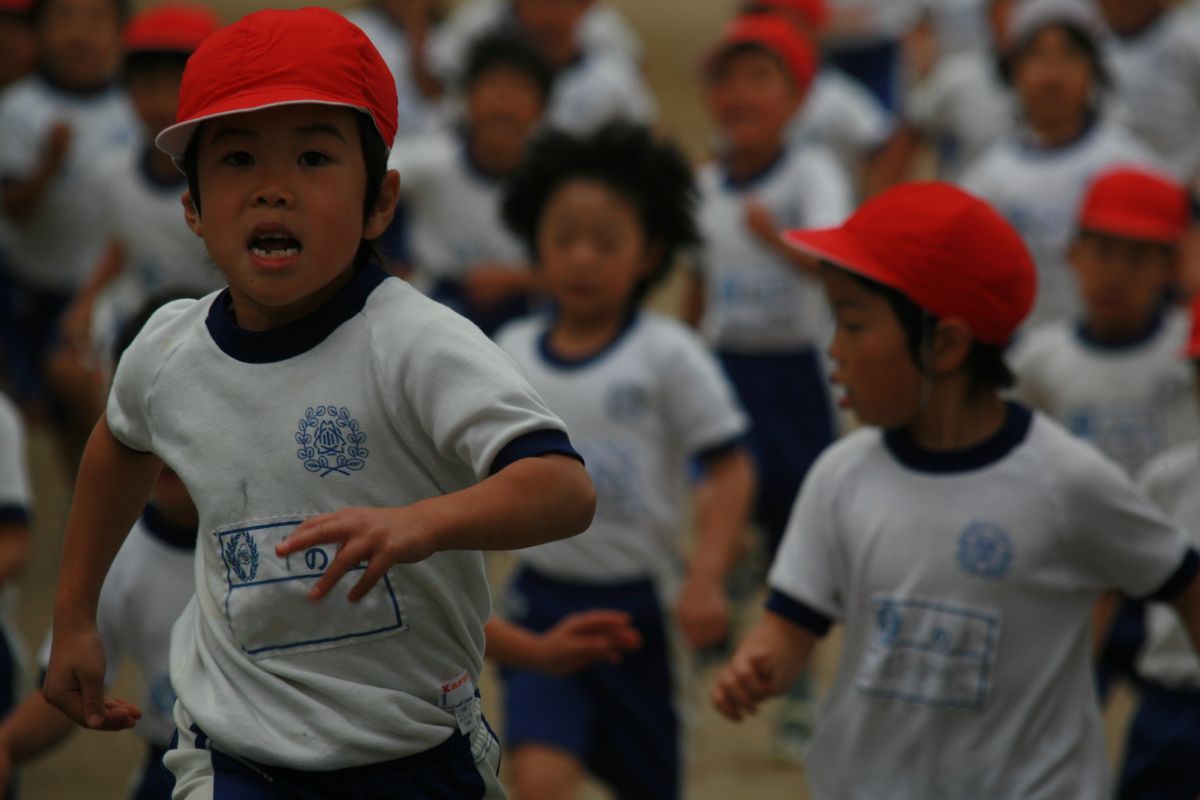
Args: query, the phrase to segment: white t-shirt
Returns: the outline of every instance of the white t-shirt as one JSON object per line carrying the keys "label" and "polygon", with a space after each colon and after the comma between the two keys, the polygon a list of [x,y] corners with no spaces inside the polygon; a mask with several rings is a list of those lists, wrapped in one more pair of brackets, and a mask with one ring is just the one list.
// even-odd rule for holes
{"label": "white t-shirt", "polygon": [[549,576],[564,580],[606,584],[650,576],[665,588],[679,575],[682,562],[680,544],[689,458],[732,443],[745,433],[748,423],[717,363],[696,335],[675,320],[644,311],[635,316],[624,331],[603,352],[579,361],[562,361],[546,344],[550,323],[542,316],[519,321],[502,330],[497,341],[518,363],[549,407],[565,421],[576,447],[583,456],[597,493],[597,508],[593,524],[580,536],[519,551],[520,560]]}
{"label": "white t-shirt", "polygon": [[1180,181],[1185,183],[1195,179],[1200,168],[1200,138],[1194,135],[1200,124],[1200,20],[1181,10],[1167,13],[1147,29],[1132,37],[1109,36],[1105,42],[1105,55],[1113,77],[1120,106],[1120,120],[1158,154],[1167,169]]}
{"label": "white t-shirt", "polygon": [[1200,421],[1196,411],[1193,369],[1180,355],[1188,334],[1188,318],[1182,311],[1172,311],[1143,338],[1123,345],[1105,346],[1090,339],[1076,326],[1061,322],[1031,330],[1020,339],[1009,362],[1018,380],[1015,396],[1046,413],[1076,435],[1088,440],[1133,476],[1153,457],[1179,443],[1200,436]]}
{"label": "white t-shirt", "polygon": [[1190,564],[1186,536],[1161,516],[1119,469],[1046,418],[1011,405],[1006,425],[993,439],[965,453],[932,453],[916,448],[910,439],[868,428],[852,433],[826,450],[808,475],[768,579],[774,593],[768,607],[804,626],[805,615],[844,623],[844,648],[833,686],[823,702],[807,763],[814,798],[914,800],[978,797],[1000,800],[1107,796],[1108,768],[1092,676],[1090,629],[1092,606],[1103,591],[1117,588],[1134,597],[1152,594]]}
{"label": "white t-shirt", "polygon": [[[1139,483],[1149,496],[1184,529],[1189,531],[1194,546],[1200,547],[1200,443],[1192,441],[1180,445],[1154,459],[1143,471]],[[1170,688],[1200,690],[1200,659],[1174,609],[1153,603],[1147,608],[1146,641],[1139,655],[1138,672],[1144,677]]]}
{"label": "white t-shirt", "polygon": [[1011,135],[991,146],[963,175],[961,185],[988,202],[1016,228],[1028,246],[1039,271],[1036,303],[1024,326],[1029,328],[1046,322],[1077,319],[1081,304],[1066,253],[1074,235],[1079,205],[1089,183],[1101,171],[1117,165],[1157,166],[1157,161],[1143,144],[1112,122],[1098,121],[1074,142],[1052,149],[1039,148],[1028,143],[1022,134]]}
{"label": "white t-shirt", "polygon": [[102,212],[101,226],[109,238],[121,244],[125,257],[120,276],[108,286],[99,298],[93,311],[92,332],[97,351],[105,359],[112,358],[111,348],[121,326],[153,295],[169,290],[200,296],[222,287],[226,281],[209,259],[202,239],[194,234],[186,224],[180,198],[187,185],[181,174],[177,182],[163,183],[151,175],[145,165],[145,150],[130,149],[108,155],[96,166],[92,197]]}
{"label": "white t-shirt", "polygon": [[861,23],[851,31],[844,33],[829,31],[826,36],[830,46],[845,47],[869,45],[885,40],[896,40],[909,30],[916,21],[920,10],[918,0],[829,0],[830,10],[835,14],[853,17]]}
{"label": "white t-shirt", "polygon": [[764,173],[748,181],[733,182],[718,162],[701,167],[697,177],[700,199],[697,217],[703,242],[696,259],[705,284],[706,308],[701,327],[706,339],[716,349],[743,353],[786,352],[804,349],[820,343],[827,316],[817,280],[801,272],[756,237],[745,223],[745,202],[752,198],[768,207],[779,230],[840,225],[852,208],[850,185],[838,163],[826,150],[812,146],[787,149]]}
{"label": "white t-shirt", "polygon": [[90,191],[92,171],[98,161],[110,153],[131,147],[139,138],[139,125],[124,91],[114,87],[91,95],[73,95],[55,88],[43,78],[35,75],[22,79],[0,94],[0,180],[22,181],[31,176],[39,164],[47,133],[59,121],[67,123],[73,132],[63,165],[48,185],[41,200],[30,216],[22,220],[6,219],[5,247],[11,270],[19,279],[40,290],[71,294],[102,255],[107,244],[102,227],[102,206]]}
{"label": "white t-shirt", "polygon": [[893,129],[893,118],[877,99],[858,81],[836,68],[824,66],[816,75],[802,105],[789,124],[788,139],[793,145],[820,144],[836,156],[847,175],[855,175],[863,161],[887,141]]}
{"label": "white t-shirt", "polygon": [[409,234],[417,285],[425,289],[438,280],[462,280],[471,269],[485,262],[520,266],[528,263],[528,256],[522,243],[505,226],[500,215],[503,184],[500,179],[484,173],[472,163],[462,136],[451,133],[442,133],[399,144],[392,151],[388,167],[399,170],[403,203],[409,219]]}
{"label": "white t-shirt", "polygon": [[[383,10],[375,6],[366,6],[346,11],[345,16],[365,33],[382,57],[395,79],[398,105],[398,121],[397,138],[401,140],[421,135],[439,127],[443,121],[439,104],[426,99],[411,77],[410,62],[410,45],[406,31],[395,24]],[[438,37],[438,28],[433,28],[428,35],[432,38]]]}
{"label": "white t-shirt", "polygon": [[599,52],[586,54],[556,75],[545,114],[546,124],[577,135],[590,133],[607,122],[619,121],[650,126],[657,116],[657,105],[636,63],[620,53]]}
{"label": "white t-shirt", "polygon": [[[112,680],[124,658],[131,658],[143,680],[142,718],[136,723],[135,732],[152,745],[161,748],[167,748],[176,729],[171,713],[176,697],[169,677],[168,654],[172,626],[194,594],[194,547],[186,533],[172,527],[153,511],[149,510],[137,522],[118,552],[102,587],[97,612],[97,626],[104,646],[107,666],[106,679]],[[52,637],[47,636],[39,656],[42,668],[47,668]]]}
{"label": "white t-shirt", "polygon": [[370,265],[310,317],[275,331],[253,332],[236,327],[227,310],[228,292],[168,304],[155,314],[118,364],[107,413],[108,426],[119,440],[135,450],[155,452],[181,476],[200,513],[195,596],[172,633],[170,671],[181,705],[218,748],[269,765],[321,771],[373,763],[422,752],[446,739],[456,727],[454,708],[440,707],[442,687],[463,676],[478,682],[491,599],[479,551],[444,551],[413,565],[397,565],[356,605],[345,599],[358,570],[354,570],[319,604],[306,597],[335,552],[329,544],[281,560],[273,548],[305,518],[349,506],[397,507],[467,488],[518,457],[570,450],[560,421],[546,408],[511,361],[469,322]]}
{"label": "white t-shirt", "polygon": [[953,181],[990,146],[1016,128],[1016,112],[1011,92],[1001,79],[995,56],[989,51],[967,51],[944,57],[926,78],[910,87],[905,99],[906,120],[931,143],[937,156],[939,176]]}
{"label": "white t-shirt", "polygon": [[26,440],[23,421],[17,408],[5,395],[0,394],[0,519],[12,521],[28,520],[32,498],[26,458]]}
{"label": "white t-shirt", "polygon": [[917,0],[922,13],[928,15],[932,22],[939,54],[943,58],[962,53],[988,49],[991,45],[992,34],[987,23],[986,15],[991,0]]}

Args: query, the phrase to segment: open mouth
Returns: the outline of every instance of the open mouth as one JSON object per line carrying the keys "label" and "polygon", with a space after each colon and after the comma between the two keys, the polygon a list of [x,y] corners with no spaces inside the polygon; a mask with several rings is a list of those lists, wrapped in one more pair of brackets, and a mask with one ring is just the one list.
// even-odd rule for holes
{"label": "open mouth", "polygon": [[292,234],[289,230],[280,226],[256,228],[248,244],[251,254],[259,258],[268,259],[285,259],[298,255],[304,247]]}

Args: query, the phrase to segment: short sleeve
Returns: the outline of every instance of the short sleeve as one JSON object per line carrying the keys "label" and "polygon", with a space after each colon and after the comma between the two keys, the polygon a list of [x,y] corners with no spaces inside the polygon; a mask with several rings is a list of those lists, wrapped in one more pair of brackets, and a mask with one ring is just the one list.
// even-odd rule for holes
{"label": "short sleeve", "polygon": [[412,411],[440,456],[469,466],[479,481],[491,474],[503,452],[507,460],[512,458],[514,443],[520,440],[533,445],[532,449],[518,448],[520,457],[551,452],[570,454],[564,423],[552,413],[509,356],[466,320],[424,298],[415,298],[432,306],[433,319],[423,326],[417,345],[408,347],[396,369],[406,407]]}
{"label": "short sleeve", "polygon": [[733,389],[714,357],[695,334],[681,327],[672,331],[675,342],[665,361],[661,374],[663,381],[664,414],[678,441],[682,442],[687,453],[701,456],[737,442],[748,430],[748,421],[737,400]]}
{"label": "short sleeve", "polygon": [[824,147],[809,146],[809,152],[805,152],[805,180],[795,182],[796,189],[801,193],[801,227],[812,228],[834,227],[842,224],[854,209],[853,191],[844,169]]}
{"label": "short sleeve", "polygon": [[1039,346],[1040,331],[1034,330],[1022,336],[1013,348],[1008,360],[1016,380],[1012,393],[1012,397],[1027,406],[1052,414],[1049,397],[1045,387],[1044,364],[1044,347]]}
{"label": "short sleeve", "polygon": [[21,106],[25,95],[17,86],[0,96],[0,180],[22,180],[29,176],[37,164],[41,145],[38,126],[33,123],[34,115]]}
{"label": "short sleeve", "polygon": [[26,438],[21,418],[17,409],[6,397],[0,394],[0,523],[28,523],[30,514],[31,495],[26,452]]}
{"label": "short sleeve", "polygon": [[[772,593],[784,596],[786,603],[772,602],[773,610],[790,606],[833,620],[841,619],[845,612],[845,598],[848,586],[848,575],[844,548],[840,544],[843,534],[839,531],[837,509],[840,470],[836,466],[835,456],[840,448],[836,445],[821,455],[807,476],[791,514],[778,551],[768,576],[768,586]],[[803,619],[792,619],[799,624],[805,624]]]}
{"label": "short sleeve", "polygon": [[1156,508],[1119,467],[1085,444],[1079,442],[1078,455],[1071,464],[1059,464],[1054,469],[1062,483],[1064,526],[1063,541],[1070,560],[1080,572],[1084,583],[1101,590],[1116,588],[1131,597],[1140,598],[1154,595],[1164,588],[1188,558],[1189,544],[1187,534]]}

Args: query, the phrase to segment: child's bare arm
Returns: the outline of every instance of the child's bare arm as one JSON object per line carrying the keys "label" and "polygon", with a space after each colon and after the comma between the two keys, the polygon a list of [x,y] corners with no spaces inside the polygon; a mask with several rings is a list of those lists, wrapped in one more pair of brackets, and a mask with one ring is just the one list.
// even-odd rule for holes
{"label": "child's bare arm", "polygon": [[98,422],[85,448],[67,526],[53,618],[54,637],[44,690],[47,700],[77,723],[91,728],[120,729],[131,727],[141,713],[135,707],[116,701],[106,701],[102,693],[106,659],[96,626],[96,612],[101,586],[116,553],[140,513],[163,464],[155,455],[129,450],[114,437],[103,418]]}
{"label": "child's bare arm", "polygon": [[348,508],[308,519],[275,549],[280,558],[322,543],[338,543],[338,553],[309,595],[315,600],[325,596],[350,568],[368,561],[360,581],[349,591],[350,600],[360,600],[394,563],[416,563],[442,550],[498,550],[519,549],[575,535],[590,526],[595,506],[595,492],[581,463],[567,455],[550,454],[517,460],[472,487],[398,508]]}
{"label": "child's bare arm", "polygon": [[808,660],[817,641],[817,635],[794,624],[769,610],[742,641],[730,662],[720,671],[713,685],[711,697],[717,710],[732,721],[740,721],[745,715],[756,713],[761,702],[784,691],[795,682]]}
{"label": "child's bare arm", "polygon": [[695,492],[695,514],[696,542],[689,562],[688,575],[677,604],[676,615],[683,633],[694,647],[700,648],[719,643],[727,634],[729,615],[723,582],[739,557],[754,492],[754,469],[748,453],[740,447],[709,460],[705,465],[705,478]]}
{"label": "child's bare arm", "polygon": [[629,614],[615,610],[595,609],[569,615],[544,633],[537,633],[498,617],[493,617],[485,626],[487,641],[486,656],[497,663],[561,675],[573,673],[597,661],[618,662],[623,653],[641,647],[641,636],[630,623]]}
{"label": "child's bare arm", "polygon": [[1200,653],[1200,573],[1196,573],[1188,587],[1171,602],[1179,614],[1190,637],[1193,646],[1197,653]]}

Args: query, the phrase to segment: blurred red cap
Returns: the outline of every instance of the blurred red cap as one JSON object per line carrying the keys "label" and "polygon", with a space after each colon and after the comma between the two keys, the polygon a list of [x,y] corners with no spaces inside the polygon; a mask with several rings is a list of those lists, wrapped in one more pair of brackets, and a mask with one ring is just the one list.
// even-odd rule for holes
{"label": "blurred red cap", "polygon": [[123,32],[123,45],[126,52],[169,52],[190,53],[195,51],[201,42],[219,28],[219,22],[214,12],[205,7],[188,5],[162,5],[140,12],[129,21]]}
{"label": "blurred red cap", "polygon": [[1192,299],[1190,306],[1190,315],[1191,321],[1190,332],[1185,351],[1185,356],[1189,359],[1200,359],[1200,293],[1197,293]]}
{"label": "blurred red cap", "polygon": [[1033,305],[1036,288],[1035,264],[1016,230],[985,202],[949,184],[938,182],[915,182],[897,186],[867,201],[838,228],[786,231],[783,240],[803,252],[894,289],[939,318],[963,319],[979,342],[1000,346],[1006,345]]}
{"label": "blurred red cap", "polygon": [[0,13],[4,13],[20,15],[27,15],[31,12],[33,3],[32,0],[0,0]]}
{"label": "blurred red cap", "polygon": [[379,53],[360,29],[341,15],[324,8],[311,7],[295,10],[265,10],[252,13],[208,37],[189,59],[182,81],[176,124],[163,130],[156,139],[158,148],[180,160],[196,127],[204,120],[276,106],[312,103],[349,107],[368,113],[388,148],[396,135],[398,105],[394,79]]}
{"label": "blurred red cap", "polygon": [[1081,205],[1078,223],[1080,229],[1131,239],[1158,242],[1174,246],[1179,244],[1189,224],[1191,210],[1189,198],[1185,189],[1170,178],[1138,168],[1118,167],[1106,171],[1097,176],[1089,186]]}
{"label": "blurred red cap", "polygon": [[748,0],[743,5],[743,9],[752,9],[756,11],[768,11],[772,13],[780,13],[791,17],[799,21],[812,31],[819,31],[823,29],[829,17],[829,12],[825,0]]}
{"label": "blurred red cap", "polygon": [[782,17],[769,14],[745,14],[734,18],[726,27],[717,43],[711,49],[704,60],[705,71],[711,71],[719,60],[732,49],[741,45],[754,45],[766,49],[780,59],[800,92],[806,91],[817,69],[818,60],[816,51],[811,42],[797,31],[794,25]]}

